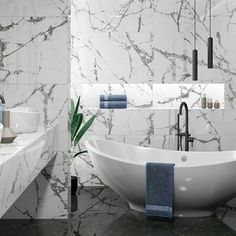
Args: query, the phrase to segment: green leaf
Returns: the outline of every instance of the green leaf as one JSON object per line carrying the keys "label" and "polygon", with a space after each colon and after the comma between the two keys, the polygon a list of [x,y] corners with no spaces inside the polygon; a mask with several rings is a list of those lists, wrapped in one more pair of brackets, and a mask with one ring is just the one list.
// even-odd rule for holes
{"label": "green leaf", "polygon": [[82,124],[83,120],[83,115],[84,114],[80,113],[74,116],[73,117],[72,121],[71,122],[71,141],[73,141],[74,140],[76,135]]}
{"label": "green leaf", "polygon": [[74,118],[78,113],[80,102],[80,97],[79,97],[74,111],[73,113],[72,120],[74,119]]}
{"label": "green leaf", "polygon": [[84,134],[89,128],[92,124],[93,123],[96,116],[95,115],[91,117],[78,132],[76,135],[75,139],[74,140],[74,145],[76,146]]}
{"label": "green leaf", "polygon": [[74,158],[81,154],[89,152],[87,150],[83,150],[83,151],[78,152],[74,155],[73,159]]}
{"label": "green leaf", "polygon": [[[96,116],[97,115],[92,116],[83,126],[84,121],[84,117],[83,113],[79,112],[80,104],[80,97],[79,97],[75,107],[75,104],[73,100],[71,100],[71,107],[69,115],[70,116],[68,121],[70,129],[71,137],[71,141],[73,146],[76,146],[79,142],[82,137],[92,124],[93,123]],[[79,152],[74,155],[74,158],[80,154],[87,152],[86,150]]]}

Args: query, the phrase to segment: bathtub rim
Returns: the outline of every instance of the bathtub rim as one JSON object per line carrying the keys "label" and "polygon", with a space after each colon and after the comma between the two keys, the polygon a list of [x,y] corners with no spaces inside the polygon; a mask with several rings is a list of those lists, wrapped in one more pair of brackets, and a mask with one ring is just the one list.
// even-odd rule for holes
{"label": "bathtub rim", "polygon": [[[140,149],[145,149],[158,150],[172,152],[172,153],[181,152],[183,155],[191,153],[199,154],[204,153],[217,153],[222,152],[232,153],[232,154],[236,152],[231,150],[229,151],[185,151],[167,150],[158,148],[146,147],[135,145],[133,144],[123,143],[111,140],[107,140],[103,138],[102,138],[92,137],[94,138],[90,138],[84,142],[85,145],[87,150],[90,150],[97,154],[105,157],[109,159],[124,163],[130,164],[132,165],[145,166],[147,162],[141,161],[143,162],[134,162],[122,159],[119,158],[106,153],[99,150],[94,147],[90,142],[93,141],[99,140],[101,141],[110,142],[127,146],[132,146],[133,148]],[[182,165],[178,163],[174,163],[175,164],[175,168],[192,168],[208,166],[212,166],[226,164],[232,163],[236,162],[236,157],[235,160],[227,160],[217,163],[200,164],[196,165],[190,165],[192,166],[186,165]],[[172,163],[174,162],[169,161],[171,162],[165,162],[168,163]]]}

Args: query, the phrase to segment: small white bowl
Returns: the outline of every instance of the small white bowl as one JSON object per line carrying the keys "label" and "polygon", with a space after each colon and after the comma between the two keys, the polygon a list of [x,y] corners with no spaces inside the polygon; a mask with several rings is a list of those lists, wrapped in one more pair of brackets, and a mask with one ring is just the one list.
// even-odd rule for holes
{"label": "small white bowl", "polygon": [[40,114],[37,110],[31,107],[18,107],[10,109],[10,126],[13,131],[17,134],[22,133],[29,133],[36,132],[39,126]]}

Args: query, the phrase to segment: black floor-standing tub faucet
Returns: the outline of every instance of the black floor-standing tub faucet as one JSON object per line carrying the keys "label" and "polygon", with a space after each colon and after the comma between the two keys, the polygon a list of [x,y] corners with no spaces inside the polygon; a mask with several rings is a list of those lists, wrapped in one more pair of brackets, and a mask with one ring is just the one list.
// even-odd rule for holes
{"label": "black floor-standing tub faucet", "polygon": [[[182,102],[180,105],[179,109],[179,113],[177,115],[177,150],[182,150],[182,137],[185,137],[185,151],[189,151],[189,144],[190,142],[193,146],[194,139],[189,132],[189,128],[188,111],[188,107],[186,102]],[[185,109],[185,132],[183,133],[181,133],[180,126],[180,115],[182,115],[183,106]]]}

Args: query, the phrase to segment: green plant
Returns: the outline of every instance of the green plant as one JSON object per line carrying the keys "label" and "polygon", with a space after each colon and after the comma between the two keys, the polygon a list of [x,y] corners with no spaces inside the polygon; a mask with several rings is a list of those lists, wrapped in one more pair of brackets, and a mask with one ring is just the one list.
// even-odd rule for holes
{"label": "green plant", "polygon": [[[84,115],[79,111],[80,105],[80,97],[79,97],[75,107],[75,104],[73,100],[71,100],[70,122],[70,127],[71,139],[72,147],[75,148],[79,143],[79,142],[85,133],[93,123],[96,116],[94,115],[90,117],[86,122],[84,119]],[[87,150],[83,150],[76,153],[73,157],[74,158],[79,155],[87,152]]]}

